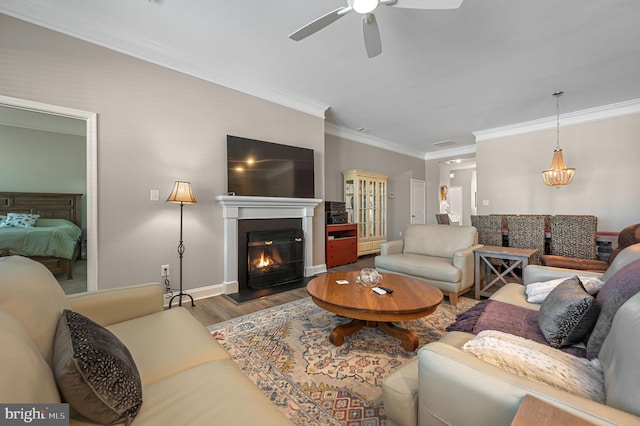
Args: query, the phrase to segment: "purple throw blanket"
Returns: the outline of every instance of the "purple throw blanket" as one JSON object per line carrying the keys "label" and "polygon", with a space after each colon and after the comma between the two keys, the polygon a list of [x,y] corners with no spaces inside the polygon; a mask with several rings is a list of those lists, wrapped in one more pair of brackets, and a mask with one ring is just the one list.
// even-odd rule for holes
{"label": "purple throw blanket", "polygon": [[[522,307],[494,300],[484,300],[468,310],[456,316],[456,321],[446,328],[446,331],[461,331],[476,334],[484,330],[495,330],[515,335],[547,345],[548,343],[538,325],[538,312]],[[586,357],[586,349],[571,346],[560,349],[563,351],[579,357]]]}

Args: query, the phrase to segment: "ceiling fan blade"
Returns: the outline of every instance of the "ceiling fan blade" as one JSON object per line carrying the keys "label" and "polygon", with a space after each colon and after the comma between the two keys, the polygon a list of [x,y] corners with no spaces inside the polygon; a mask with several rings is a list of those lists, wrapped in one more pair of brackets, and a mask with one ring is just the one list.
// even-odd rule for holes
{"label": "ceiling fan blade", "polygon": [[422,9],[458,9],[464,0],[398,0],[387,2],[383,0],[380,3],[386,4],[390,6],[401,8]]}
{"label": "ceiling fan blade", "polygon": [[289,38],[296,41],[299,41],[305,38],[326,27],[351,11],[351,8],[347,7],[340,7],[311,22],[289,35]]}
{"label": "ceiling fan blade", "polygon": [[370,13],[362,17],[363,27],[363,31],[365,47],[369,58],[372,58],[382,53],[381,40],[378,24],[374,14]]}

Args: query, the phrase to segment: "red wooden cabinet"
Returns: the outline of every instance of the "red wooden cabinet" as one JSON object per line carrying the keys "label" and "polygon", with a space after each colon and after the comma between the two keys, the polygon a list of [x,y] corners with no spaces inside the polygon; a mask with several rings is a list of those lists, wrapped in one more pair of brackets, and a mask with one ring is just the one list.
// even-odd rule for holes
{"label": "red wooden cabinet", "polygon": [[357,249],[357,224],[339,224],[337,225],[326,225],[325,232],[325,248],[326,264],[327,268],[358,262]]}

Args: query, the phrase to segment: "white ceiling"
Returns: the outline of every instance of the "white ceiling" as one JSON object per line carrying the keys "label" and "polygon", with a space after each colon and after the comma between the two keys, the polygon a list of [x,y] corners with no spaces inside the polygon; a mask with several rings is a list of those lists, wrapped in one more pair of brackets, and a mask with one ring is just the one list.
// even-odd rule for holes
{"label": "white ceiling", "polygon": [[[415,10],[381,6],[375,11],[382,38],[382,55],[368,60],[363,43],[360,16],[353,12],[303,41],[291,41],[287,35],[316,18],[347,3],[341,0],[0,0],[1,12],[212,81],[327,118],[329,128],[350,131],[365,127],[365,137],[420,156],[475,148],[473,132],[555,116],[555,92],[562,89],[561,113],[568,113],[640,98],[640,0],[465,0],[458,10]],[[441,148],[432,144],[444,141],[454,142]]]}

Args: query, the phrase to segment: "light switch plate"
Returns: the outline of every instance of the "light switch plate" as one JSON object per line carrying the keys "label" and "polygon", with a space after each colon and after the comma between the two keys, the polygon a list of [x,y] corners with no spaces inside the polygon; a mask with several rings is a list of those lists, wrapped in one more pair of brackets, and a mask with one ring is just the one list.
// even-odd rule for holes
{"label": "light switch plate", "polygon": [[159,190],[157,189],[154,189],[150,190],[150,200],[153,201],[158,201],[159,199]]}

